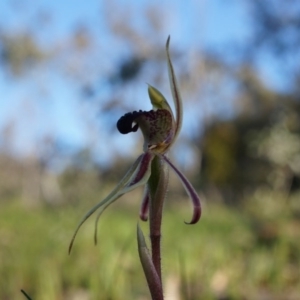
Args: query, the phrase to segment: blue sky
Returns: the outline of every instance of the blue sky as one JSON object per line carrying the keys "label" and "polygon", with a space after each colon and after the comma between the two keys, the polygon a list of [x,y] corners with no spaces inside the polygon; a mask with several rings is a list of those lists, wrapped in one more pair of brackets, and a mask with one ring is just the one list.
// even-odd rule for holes
{"label": "blue sky", "polygon": [[[157,43],[163,44],[168,34],[172,35],[172,45],[180,45],[181,49],[189,53],[197,49],[213,49],[225,55],[233,44],[241,44],[251,37],[250,22],[246,2],[234,0],[226,1],[219,0],[205,1],[156,1],[128,1],[116,0],[112,2],[116,5],[109,8],[105,1],[82,1],[78,0],[52,1],[48,0],[40,1],[26,0],[28,1],[0,1],[0,29],[5,32],[32,32],[44,49],[50,49],[58,41],[62,43],[69,38],[75,27],[85,25],[96,38],[95,42],[99,44],[100,53],[87,53],[92,56],[91,61],[85,58],[77,62],[87,68],[86,76],[82,80],[95,79],[99,74],[99,70],[95,70],[92,59],[101,61],[103,70],[111,70],[116,62],[130,50],[115,37],[111,33],[107,26],[106,19],[115,15],[119,18],[124,18],[145,35],[149,34],[144,15],[144,9],[150,5],[160,7],[162,12],[161,17],[164,24],[163,31],[156,35],[152,33],[148,38],[157,39]],[[0,129],[10,123],[14,124],[14,139],[12,143],[12,150],[19,155],[25,155],[38,153],[41,140],[45,135],[50,134],[76,149],[86,146],[94,147],[95,157],[102,163],[109,162],[118,149],[122,148],[122,153],[129,154],[131,147],[136,144],[137,136],[132,137],[112,135],[111,131],[107,131],[103,122],[96,128],[92,126],[97,117],[94,106],[81,102],[78,93],[78,87],[72,78],[66,78],[66,74],[59,71],[59,61],[50,66],[44,65],[29,71],[24,77],[16,78],[9,76],[5,70],[0,70]],[[275,72],[273,61],[268,62],[259,66],[264,77],[268,79],[267,84],[279,86],[282,80]],[[132,91],[129,88],[128,93],[139,99],[147,98],[146,85]],[[104,98],[114,91],[102,84],[98,96]],[[46,19],[50,18],[50,24],[39,27],[41,15]],[[67,61],[73,57],[67,52],[61,59]],[[184,129],[189,126],[187,117],[184,124]],[[136,103],[134,98],[129,106],[134,107]],[[161,65],[162,72],[166,72],[165,65]],[[91,135],[86,135],[87,131],[93,131]],[[100,142],[93,143],[98,138]],[[145,75],[144,82],[148,82]],[[112,122],[106,118],[105,122]]]}

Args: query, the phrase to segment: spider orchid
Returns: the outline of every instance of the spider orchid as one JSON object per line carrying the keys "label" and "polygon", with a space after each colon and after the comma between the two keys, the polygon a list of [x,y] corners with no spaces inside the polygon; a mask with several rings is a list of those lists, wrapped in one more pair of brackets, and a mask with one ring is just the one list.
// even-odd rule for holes
{"label": "spider orchid", "polygon": [[[193,224],[197,223],[201,215],[201,209],[200,200],[194,188],[185,176],[174,165],[167,156],[167,153],[174,144],[179,134],[182,123],[182,102],[169,52],[169,46],[170,38],[169,36],[166,45],[167,63],[170,83],[176,114],[174,116],[170,106],[164,96],[155,88],[150,85],[148,87],[148,92],[153,108],[150,112],[141,110],[128,113],[121,117],[117,123],[117,127],[120,133],[127,134],[131,132],[135,132],[140,128],[143,134],[144,139],[143,152],[136,160],[122,179],[108,196],[90,210],[82,219],[76,229],[70,244],[69,251],[70,252],[77,233],[82,224],[95,212],[99,210],[96,218],[94,239],[97,243],[97,225],[99,218],[105,209],[123,195],[135,189],[140,186],[145,185],[145,190],[140,211],[140,218],[145,222],[148,218],[148,211],[151,206],[151,202],[155,197],[151,189],[151,184],[153,187],[153,179],[151,180],[157,170],[155,161],[159,161],[159,171],[166,170],[166,166],[170,167],[180,179],[193,205],[193,215],[191,221],[185,224]],[[167,180],[159,180],[163,183],[156,183],[156,193],[161,193],[161,198],[165,198],[167,187]]]}

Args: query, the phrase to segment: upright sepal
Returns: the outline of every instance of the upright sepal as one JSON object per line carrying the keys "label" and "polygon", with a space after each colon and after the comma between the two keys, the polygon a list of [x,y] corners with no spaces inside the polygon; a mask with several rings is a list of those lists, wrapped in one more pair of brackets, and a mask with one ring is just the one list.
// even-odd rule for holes
{"label": "upright sepal", "polygon": [[161,93],[161,92],[154,87],[150,85],[148,85],[148,91],[149,97],[153,106],[153,108],[154,110],[159,109],[165,109],[167,110],[173,115],[171,108],[164,96]]}
{"label": "upright sepal", "polygon": [[166,47],[167,61],[170,86],[173,98],[175,107],[175,113],[176,111],[175,118],[176,118],[175,135],[172,144],[173,144],[178,136],[179,133],[182,125],[183,113],[182,101],[179,88],[178,89],[178,84],[176,78],[174,70],[170,56],[169,51],[170,35],[167,40]]}

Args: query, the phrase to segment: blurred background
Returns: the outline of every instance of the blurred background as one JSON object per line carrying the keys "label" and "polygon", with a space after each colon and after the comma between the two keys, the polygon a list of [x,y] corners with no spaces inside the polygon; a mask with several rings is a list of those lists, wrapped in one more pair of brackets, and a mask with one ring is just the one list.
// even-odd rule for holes
{"label": "blurred background", "polygon": [[[159,89],[172,104],[167,74],[165,47],[167,36],[171,35],[170,50],[184,102],[184,119],[182,133],[171,154],[171,158],[193,183],[203,200],[203,217],[197,225],[187,226],[182,222],[190,217],[191,209],[184,191],[176,178],[172,175],[165,211],[163,234],[163,273],[167,299],[300,299],[300,51],[300,2],[295,0],[161,1],[154,0],[130,1],[57,1],[10,0],[0,2],[0,299],[25,299],[19,289],[24,289],[34,299],[44,300],[57,299],[150,299],[138,260],[135,233],[142,190],[132,192],[107,210],[100,221],[98,247],[93,246],[93,219],[89,220],[79,233],[71,256],[67,254],[69,242],[77,223],[87,210],[109,192],[142,150],[141,134],[119,135],[115,125],[120,116],[130,111],[152,109],[147,94],[147,82]],[[145,234],[148,225],[143,223]]]}

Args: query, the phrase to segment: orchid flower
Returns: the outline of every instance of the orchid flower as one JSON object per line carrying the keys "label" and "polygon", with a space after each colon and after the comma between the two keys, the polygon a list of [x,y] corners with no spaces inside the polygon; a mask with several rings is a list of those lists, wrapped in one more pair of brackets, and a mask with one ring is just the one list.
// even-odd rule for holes
{"label": "orchid flower", "polygon": [[[145,185],[145,190],[140,211],[140,218],[145,222],[148,218],[148,211],[151,210],[151,201],[161,193],[160,198],[165,198],[168,180],[157,179],[155,184],[154,173],[163,171],[167,175],[167,167],[173,170],[182,183],[193,205],[193,215],[191,219],[187,224],[193,224],[197,223],[201,215],[201,209],[200,200],[195,190],[189,181],[169,159],[167,153],[174,144],[179,134],[182,123],[182,102],[169,52],[169,48],[170,36],[166,44],[167,63],[171,90],[175,108],[175,117],[170,106],[165,98],[157,89],[150,85],[148,87],[148,92],[153,108],[151,111],[144,111],[140,110],[127,113],[118,120],[117,127],[120,133],[127,134],[141,129],[144,139],[143,152],[134,162],[126,174],[109,195],[90,210],[83,218],[77,227],[70,244],[69,251],[70,252],[76,235],[82,224],[95,212],[99,210],[96,218],[94,239],[97,243],[97,225],[99,218],[105,209],[123,195],[141,186]],[[162,202],[158,206],[162,208]],[[155,190],[152,186],[155,185]]]}

